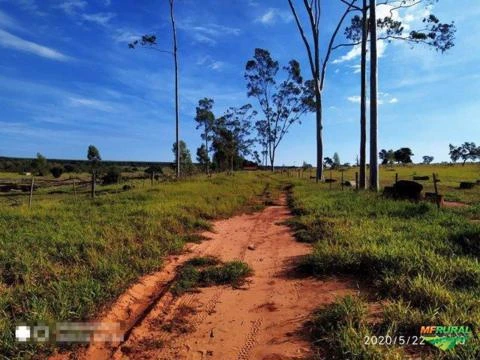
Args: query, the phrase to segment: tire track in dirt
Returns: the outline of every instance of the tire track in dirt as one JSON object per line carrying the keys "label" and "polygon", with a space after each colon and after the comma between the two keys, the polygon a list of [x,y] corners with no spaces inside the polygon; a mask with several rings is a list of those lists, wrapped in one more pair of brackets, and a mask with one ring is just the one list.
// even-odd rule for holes
{"label": "tire track in dirt", "polygon": [[[296,260],[312,251],[309,245],[296,242],[290,229],[282,223],[291,216],[286,205],[286,198],[282,197],[279,205],[267,207],[262,211],[254,214],[237,216],[229,219],[215,222],[214,231],[203,234],[210,239],[198,244],[189,245],[189,253],[175,257],[167,263],[165,270],[156,274],[157,285],[144,286],[136,289],[135,298],[144,299],[164,288],[175,276],[175,268],[194,256],[218,256],[222,261],[242,260],[249,264],[255,272],[249,282],[240,289],[234,289],[228,286],[203,288],[197,292],[175,297],[168,291],[143,315],[130,332],[130,337],[123,343],[104,347],[93,344],[87,351],[76,353],[76,357],[82,359],[152,359],[199,360],[300,359],[311,355],[309,343],[304,337],[302,327],[304,322],[316,307],[333,301],[337,297],[355,292],[355,285],[348,280],[332,278],[326,281],[292,276],[292,268]],[[113,307],[117,312],[117,319],[125,318],[125,308],[139,305],[130,297],[126,297],[129,302],[121,299]],[[110,310],[109,317],[114,318]]]}

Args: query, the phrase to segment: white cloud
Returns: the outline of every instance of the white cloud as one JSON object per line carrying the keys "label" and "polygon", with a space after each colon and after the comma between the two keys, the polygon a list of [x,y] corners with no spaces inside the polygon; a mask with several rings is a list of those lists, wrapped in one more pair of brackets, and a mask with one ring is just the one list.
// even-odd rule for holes
{"label": "white cloud", "polygon": [[353,48],[347,53],[339,58],[334,60],[333,63],[333,64],[337,64],[353,60],[361,55],[361,47],[357,45],[358,46],[353,46]]}
{"label": "white cloud", "polygon": [[347,100],[353,103],[358,103],[358,105],[361,101],[361,97],[359,96],[351,96],[347,98]]}
{"label": "white cloud", "polygon": [[0,28],[4,28],[16,30],[20,30],[21,28],[15,19],[14,19],[4,12],[0,10]]}
{"label": "white cloud", "polygon": [[272,25],[280,21],[287,23],[292,22],[293,18],[292,14],[288,11],[284,11],[276,8],[269,8],[264,14],[256,19],[255,22],[259,22],[265,25]]}
{"label": "white cloud", "polygon": [[84,20],[96,23],[100,25],[105,26],[109,23],[110,20],[116,16],[116,14],[112,13],[96,13],[92,14],[83,14],[82,17]]}
{"label": "white cloud", "polygon": [[224,62],[215,60],[211,57],[207,55],[198,59],[197,64],[197,65],[206,67],[206,68],[217,71],[221,71],[224,68],[225,64]]}
{"label": "white cloud", "polygon": [[[378,99],[377,101],[379,105],[388,104],[395,104],[399,102],[398,98],[394,97],[393,98],[390,94],[386,93],[379,92],[378,95]],[[360,104],[361,100],[361,96],[349,96],[351,97],[347,97],[347,100],[351,102],[356,104]],[[369,98],[367,98],[367,99],[367,104],[371,103]]]}
{"label": "white cloud", "polygon": [[64,1],[60,4],[57,7],[61,9],[66,13],[69,15],[74,15],[77,11],[82,10],[87,6],[87,2],[84,0],[67,0],[65,1]]}
{"label": "white cloud", "polygon": [[114,110],[112,106],[105,102],[94,99],[75,97],[69,97],[70,105],[78,107],[85,107],[106,112],[113,112]]}
{"label": "white cloud", "polygon": [[0,29],[0,46],[34,54],[38,56],[44,57],[50,59],[60,61],[67,61],[71,58],[54,49],[23,39],[12,34],[6,31]]}
{"label": "white cloud", "polygon": [[185,30],[188,34],[192,36],[198,42],[207,44],[211,45],[215,45],[220,38],[227,36],[240,36],[241,30],[237,28],[229,27],[213,23],[209,23],[200,25],[195,24],[190,20],[179,23],[179,29]]}

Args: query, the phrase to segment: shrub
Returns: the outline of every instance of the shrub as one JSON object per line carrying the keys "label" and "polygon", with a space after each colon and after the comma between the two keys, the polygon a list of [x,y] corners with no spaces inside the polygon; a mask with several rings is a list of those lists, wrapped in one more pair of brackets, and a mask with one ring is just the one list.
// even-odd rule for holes
{"label": "shrub", "polygon": [[118,183],[119,180],[121,176],[121,172],[119,168],[113,167],[111,167],[103,177],[102,180],[104,185],[114,184]]}
{"label": "shrub", "polygon": [[50,171],[52,175],[55,178],[60,178],[63,172],[63,168],[59,166],[56,166],[52,168],[51,167]]}

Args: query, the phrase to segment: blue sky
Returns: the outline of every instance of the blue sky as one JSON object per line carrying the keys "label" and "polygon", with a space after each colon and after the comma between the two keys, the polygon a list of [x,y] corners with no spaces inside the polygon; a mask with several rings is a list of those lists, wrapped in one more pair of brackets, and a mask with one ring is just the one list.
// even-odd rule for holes
{"label": "blue sky", "polygon": [[[171,148],[175,138],[172,59],[155,51],[127,49],[128,42],[145,33],[156,33],[161,47],[169,49],[171,45],[167,0],[0,0],[0,156],[33,157],[38,151],[50,158],[85,158],[88,144],[96,144],[105,160],[125,160],[172,161]],[[442,20],[454,20],[457,26],[456,46],[444,56],[421,46],[414,49],[404,43],[381,44],[379,87],[381,92],[379,148],[412,147],[417,162],[424,155],[433,155],[437,161],[448,160],[448,144],[469,141],[480,142],[480,52],[477,47],[480,37],[480,2],[465,0],[442,0],[431,10]],[[283,65],[293,58],[300,60],[307,78],[308,71],[304,48],[289,11],[287,0],[177,0],[176,10],[180,49],[181,135],[193,153],[201,141],[194,122],[195,106],[200,98],[211,97],[216,101],[215,112],[220,115],[230,106],[239,106],[255,100],[246,98],[244,67],[256,47],[266,48]],[[343,162],[354,162],[358,152],[359,122],[359,79],[357,50],[343,49],[334,54],[329,70],[325,91],[324,142],[326,156],[338,152]],[[315,136],[314,115],[304,117],[301,125],[294,126],[279,147],[276,164],[300,164],[304,161],[315,163]],[[323,43],[343,7],[338,1],[328,0],[323,10]],[[397,14],[413,29],[423,15],[426,8],[421,7]]]}

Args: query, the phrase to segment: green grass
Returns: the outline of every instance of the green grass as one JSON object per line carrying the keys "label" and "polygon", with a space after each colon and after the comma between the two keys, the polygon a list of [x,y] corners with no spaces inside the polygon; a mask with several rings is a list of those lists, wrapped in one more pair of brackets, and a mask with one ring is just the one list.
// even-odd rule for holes
{"label": "green grass", "polygon": [[[290,201],[296,217],[292,223],[299,240],[314,243],[313,251],[299,266],[303,272],[317,276],[328,276],[334,274],[353,276],[357,278],[372,291],[373,296],[386,303],[383,322],[374,327],[362,318],[357,322],[344,324],[339,334],[319,335],[319,340],[324,338],[326,346],[339,359],[383,358],[376,355],[379,349],[371,346],[365,349],[357,338],[366,332],[382,335],[419,335],[420,325],[471,325],[478,333],[480,321],[480,223],[471,223],[470,219],[479,219],[480,210],[479,206],[463,209],[438,211],[432,204],[388,200],[371,193],[356,193],[352,191],[327,191],[311,183],[296,181]],[[457,347],[456,352],[444,353],[433,349],[425,353],[433,359],[480,359],[480,345],[476,339],[469,346]],[[381,354],[389,358],[401,358],[403,349],[397,348]],[[320,322],[338,323],[327,316],[333,309],[326,309],[327,312]],[[349,356],[354,350],[363,355]]]}
{"label": "green grass", "polygon": [[217,285],[224,285],[229,284],[235,287],[241,286],[245,281],[248,276],[252,275],[253,271],[246,263],[239,261],[233,261],[224,263],[220,263],[216,258],[194,258],[185,265],[180,272],[177,279],[171,289],[172,293],[178,296],[190,291],[192,291],[199,287],[205,287]]}
{"label": "green grass", "polygon": [[[396,173],[398,173],[399,180],[413,180],[413,176],[429,176],[431,180],[425,181],[417,181],[424,186],[424,191],[429,192],[434,192],[432,174],[437,173],[440,180],[438,184],[439,193],[444,195],[447,201],[457,201],[472,204],[479,203],[480,199],[480,184],[469,190],[460,190],[459,185],[461,181],[474,182],[480,179],[480,164],[453,165],[449,164],[434,164],[430,165],[406,165],[380,166],[380,179],[381,187],[390,186],[395,182]],[[338,171],[333,171],[325,170],[325,177],[327,180],[331,176],[338,181],[331,186],[333,190],[339,190],[341,187],[341,173]],[[359,171],[357,167],[352,167],[344,172],[344,180],[355,180],[355,172]],[[305,178],[310,175],[314,175],[314,170],[311,171],[307,170],[304,175]],[[326,189],[330,188],[330,184],[320,184],[321,188]]]}
{"label": "green grass", "polygon": [[[192,234],[210,228],[210,220],[230,216],[238,212],[258,209],[263,206],[265,191],[278,193],[277,181],[268,174],[256,173],[238,173],[234,176],[218,175],[210,179],[201,176],[193,179],[136,188],[127,192],[107,193],[92,201],[86,196],[79,196],[76,202],[70,194],[35,198],[33,209],[28,209],[28,205],[10,206],[8,202],[1,203],[0,218],[0,354],[12,358],[27,358],[39,351],[49,352],[50,345],[24,345],[14,342],[14,327],[17,322],[37,323],[88,319],[120,294],[141,275],[161,268],[163,258],[167,255],[181,251],[185,242],[197,238]],[[233,275],[238,269],[232,265],[230,270]]]}

